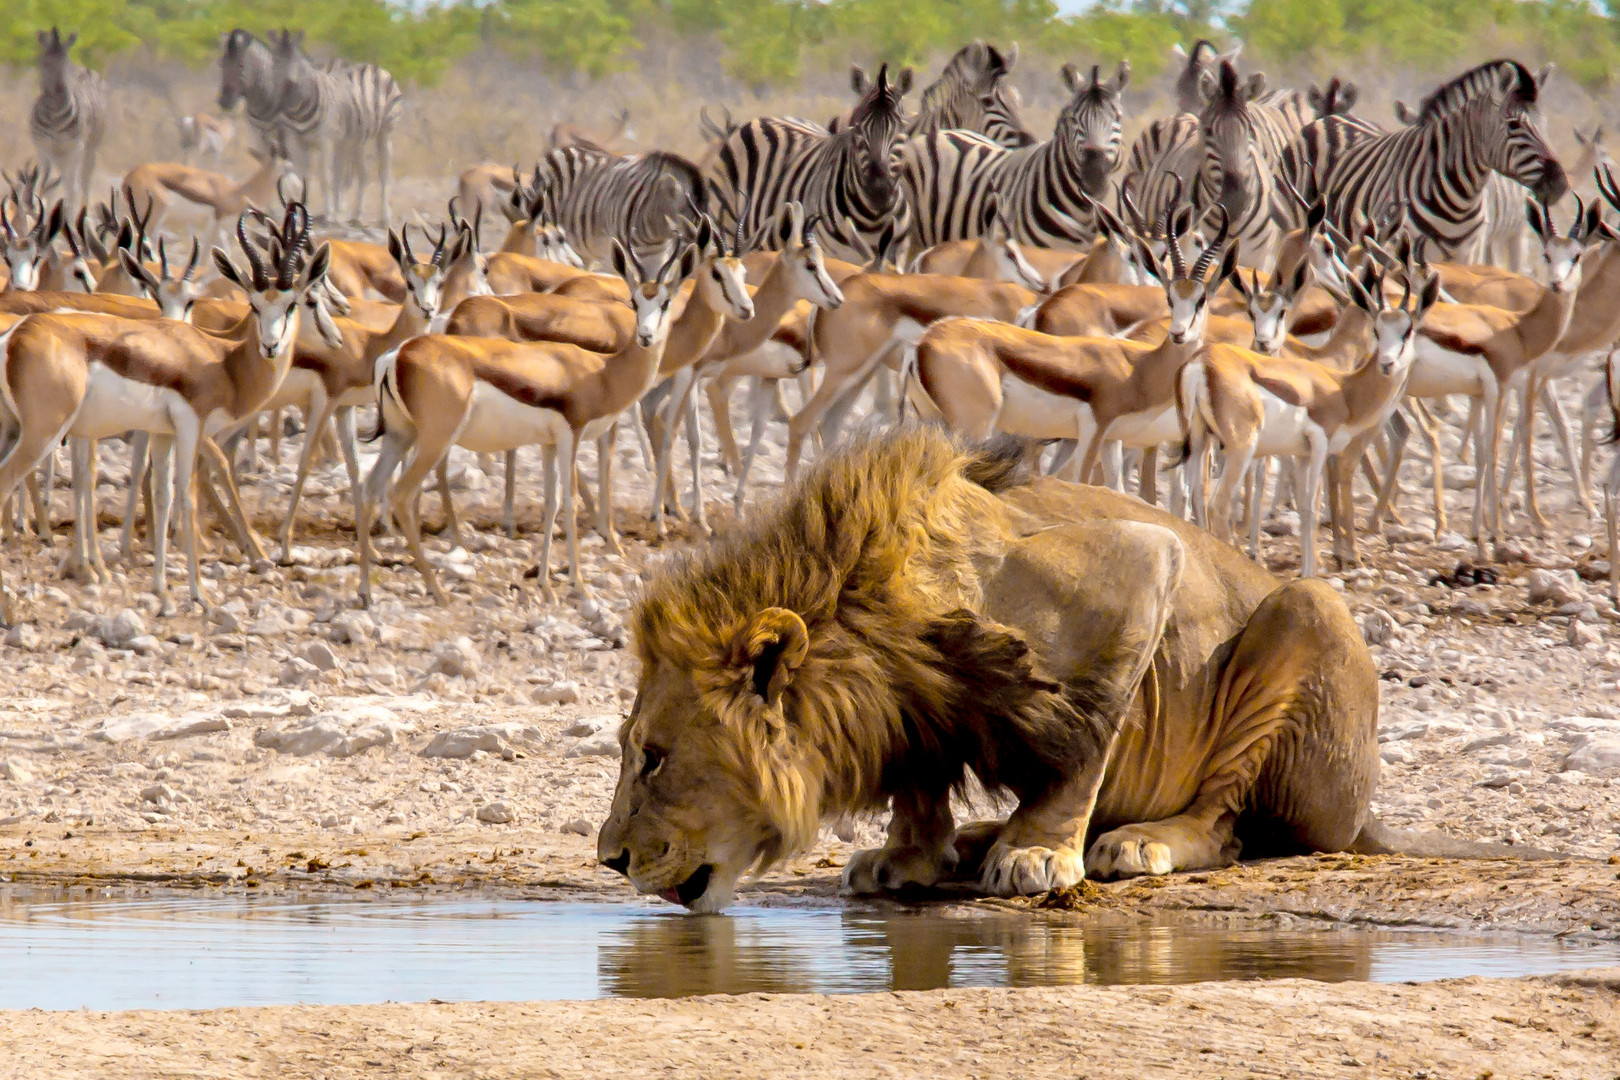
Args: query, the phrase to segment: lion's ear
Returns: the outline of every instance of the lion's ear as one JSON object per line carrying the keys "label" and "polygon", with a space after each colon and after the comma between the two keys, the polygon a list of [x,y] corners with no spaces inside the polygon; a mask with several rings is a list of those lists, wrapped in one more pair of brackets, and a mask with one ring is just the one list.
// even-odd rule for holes
{"label": "lion's ear", "polygon": [[768,704],[775,705],[792,678],[792,673],[803,663],[808,651],[808,633],[806,625],[799,615],[787,609],[772,607],[757,612],[748,618],[733,638],[729,660],[735,668],[749,670],[753,691]]}

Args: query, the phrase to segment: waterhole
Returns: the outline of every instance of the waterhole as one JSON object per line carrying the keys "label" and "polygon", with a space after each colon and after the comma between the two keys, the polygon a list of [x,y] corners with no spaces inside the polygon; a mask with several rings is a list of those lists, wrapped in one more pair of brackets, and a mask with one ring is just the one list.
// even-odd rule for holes
{"label": "waterhole", "polygon": [[947,987],[1178,983],[1191,981],[1301,977],[1321,980],[1409,981],[1470,975],[1515,976],[1620,963],[1620,945],[1523,936],[1333,928],[1230,929],[1177,920],[1107,924],[935,907],[739,907],[723,916],[691,916],[665,905],[436,899],[416,901],[205,897],[50,900],[0,896],[0,1009],[200,1008],[303,1003],[330,1004],[425,1001],[574,999],[772,992],[850,993]]}

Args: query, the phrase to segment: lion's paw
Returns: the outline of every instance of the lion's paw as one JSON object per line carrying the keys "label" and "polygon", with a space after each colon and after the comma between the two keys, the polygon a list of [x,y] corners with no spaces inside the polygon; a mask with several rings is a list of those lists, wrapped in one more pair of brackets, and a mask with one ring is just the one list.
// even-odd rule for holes
{"label": "lion's paw", "polygon": [[883,848],[858,850],[851,857],[844,870],[843,887],[846,892],[859,895],[900,890],[909,887],[932,887],[951,875],[957,861],[955,852],[948,848],[942,851],[928,851],[913,847]]}
{"label": "lion's paw", "polygon": [[1171,873],[1175,868],[1172,852],[1169,846],[1138,826],[1126,826],[1103,835],[1095,841],[1085,858],[1086,869],[1090,876],[1099,879],[1121,878],[1146,875],[1163,875]]}
{"label": "lion's paw", "polygon": [[981,886],[989,895],[1004,896],[1034,895],[1075,885],[1085,877],[1085,863],[1078,852],[1040,847],[1013,848],[997,845],[986,857],[981,877]]}

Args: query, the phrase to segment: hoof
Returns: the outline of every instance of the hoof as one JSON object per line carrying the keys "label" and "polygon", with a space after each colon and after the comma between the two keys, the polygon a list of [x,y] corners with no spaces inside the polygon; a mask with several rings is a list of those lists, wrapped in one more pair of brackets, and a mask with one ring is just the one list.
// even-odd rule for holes
{"label": "hoof", "polygon": [[1006,897],[1039,894],[1075,885],[1085,877],[1086,870],[1084,858],[1076,851],[1040,847],[1013,848],[998,843],[987,856],[980,879],[983,890],[990,895]]}

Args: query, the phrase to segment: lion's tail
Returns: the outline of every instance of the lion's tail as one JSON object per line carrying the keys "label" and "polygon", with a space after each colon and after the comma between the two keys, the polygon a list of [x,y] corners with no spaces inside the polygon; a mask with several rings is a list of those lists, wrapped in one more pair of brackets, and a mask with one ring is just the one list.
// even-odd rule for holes
{"label": "lion's tail", "polygon": [[1348,849],[1351,853],[1366,855],[1404,855],[1427,858],[1498,858],[1563,860],[1573,856],[1526,846],[1463,840],[1435,832],[1392,829],[1375,817],[1370,817]]}

